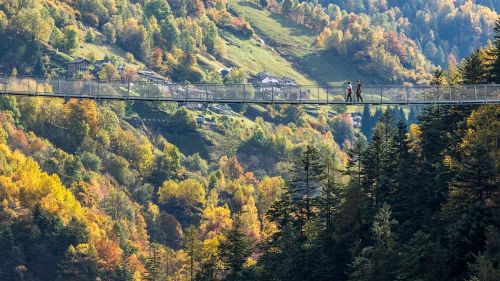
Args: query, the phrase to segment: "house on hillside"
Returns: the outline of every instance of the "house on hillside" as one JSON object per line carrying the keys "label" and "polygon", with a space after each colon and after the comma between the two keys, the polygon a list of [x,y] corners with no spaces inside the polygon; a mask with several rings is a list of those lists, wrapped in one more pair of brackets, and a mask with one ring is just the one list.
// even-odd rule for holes
{"label": "house on hillside", "polygon": [[92,64],[89,60],[82,58],[78,58],[73,61],[67,63],[68,71],[68,73],[72,74],[81,73],[88,71],[92,65]]}
{"label": "house on hillside", "polygon": [[113,64],[114,63],[110,60],[103,59],[105,60],[99,60],[95,61],[94,65],[96,70],[96,71],[100,71],[105,65],[109,64]]}
{"label": "house on hillside", "polygon": [[138,75],[140,80],[144,81],[148,81],[152,82],[157,83],[165,82],[166,80],[165,78],[158,74],[154,72],[150,71],[145,71],[141,70],[143,71],[138,71]]}
{"label": "house on hillside", "polygon": [[202,103],[191,102],[187,102],[185,105],[186,108],[191,110],[195,110],[202,111],[207,110],[207,108],[206,104]]}
{"label": "house on hillside", "polygon": [[362,124],[362,113],[358,112],[354,112],[350,114],[353,122],[353,127],[356,128],[360,128]]}
{"label": "house on hillside", "polygon": [[280,83],[281,85],[290,86],[297,86],[297,83],[290,77],[282,77]]}
{"label": "house on hillside", "polygon": [[204,116],[200,116],[202,115],[196,117],[196,121],[199,127],[200,125],[200,127],[205,123],[205,119]]}
{"label": "house on hillside", "polygon": [[280,81],[280,78],[271,74],[270,73],[266,71],[262,71],[262,72],[257,73],[251,80],[253,84],[267,85],[271,86],[272,85],[279,85]]}
{"label": "house on hillside", "polygon": [[232,69],[232,67],[223,67],[225,68],[221,68],[219,71],[219,74],[223,77],[224,77],[230,73]]}
{"label": "house on hillside", "polygon": [[279,77],[272,74],[266,71],[262,71],[253,76],[251,80],[253,84],[258,90],[262,98],[271,100],[272,99],[308,99],[309,94],[305,91],[302,91],[301,95],[302,97],[299,96],[299,88],[296,82],[292,78],[288,77]]}
{"label": "house on hillside", "polygon": [[297,85],[295,81],[290,77],[279,77],[272,74],[266,71],[262,71],[253,76],[251,80],[254,85],[277,86],[293,86]]}

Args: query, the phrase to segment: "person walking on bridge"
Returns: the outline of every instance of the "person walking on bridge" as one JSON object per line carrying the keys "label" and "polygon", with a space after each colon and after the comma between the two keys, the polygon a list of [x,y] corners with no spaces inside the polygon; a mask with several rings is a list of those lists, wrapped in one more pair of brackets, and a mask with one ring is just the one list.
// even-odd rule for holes
{"label": "person walking on bridge", "polygon": [[356,97],[358,103],[361,99],[361,102],[363,102],[363,99],[361,95],[361,86],[362,88],[361,82],[359,79],[357,82]]}
{"label": "person walking on bridge", "polygon": [[353,90],[352,85],[350,81],[348,81],[347,84],[347,94],[346,101],[347,103],[350,99],[350,102],[354,101],[352,99],[352,92]]}

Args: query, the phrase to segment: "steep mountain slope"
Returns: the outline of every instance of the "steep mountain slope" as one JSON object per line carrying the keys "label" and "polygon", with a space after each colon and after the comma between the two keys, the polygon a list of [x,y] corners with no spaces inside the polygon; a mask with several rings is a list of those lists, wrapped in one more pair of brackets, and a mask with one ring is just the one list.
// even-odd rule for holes
{"label": "steep mountain slope", "polygon": [[[330,84],[347,80],[352,80],[362,77],[355,69],[352,65],[353,62],[347,57],[340,56],[334,52],[327,52],[315,46],[315,42],[317,33],[300,25],[292,23],[281,15],[270,12],[257,6],[254,2],[243,0],[228,0],[229,6],[235,10],[237,15],[249,21],[258,35],[263,39],[265,43],[275,49],[277,53],[287,60],[298,70],[306,75],[312,80],[319,84]],[[363,77],[366,81],[375,81],[374,77]]]}
{"label": "steep mountain slope", "polygon": [[297,68],[319,81],[329,81],[332,75],[341,78],[345,76],[351,77],[357,72],[376,81],[395,83],[428,83],[436,66],[444,68],[450,65],[456,66],[467,54],[484,45],[491,39],[492,29],[498,16],[492,4],[481,1],[411,0],[407,1],[359,1],[355,0],[323,1],[259,1],[229,0],[231,12],[249,21],[257,32],[264,37],[286,58],[293,62]]}

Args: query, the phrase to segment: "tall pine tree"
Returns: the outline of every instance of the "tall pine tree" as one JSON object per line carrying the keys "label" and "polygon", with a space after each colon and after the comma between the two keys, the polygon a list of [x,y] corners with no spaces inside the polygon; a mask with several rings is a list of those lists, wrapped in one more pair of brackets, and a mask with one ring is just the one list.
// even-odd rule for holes
{"label": "tall pine tree", "polygon": [[481,54],[482,50],[478,49],[472,54],[467,57],[463,60],[460,68],[460,72],[462,76],[462,80],[464,84],[481,84],[486,82],[487,75],[487,71],[483,61],[481,58]]}
{"label": "tall pine tree", "polygon": [[491,80],[497,84],[500,84],[500,18],[499,18],[496,23],[494,30],[494,36],[493,51],[494,61],[490,70],[489,76],[491,77]]}

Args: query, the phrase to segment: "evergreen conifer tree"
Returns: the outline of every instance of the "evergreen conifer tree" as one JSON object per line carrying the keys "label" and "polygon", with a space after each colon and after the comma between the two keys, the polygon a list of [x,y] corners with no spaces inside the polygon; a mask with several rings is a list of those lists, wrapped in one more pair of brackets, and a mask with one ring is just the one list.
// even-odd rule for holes
{"label": "evergreen conifer tree", "polygon": [[309,220],[314,215],[312,211],[314,198],[317,193],[321,179],[323,167],[322,161],[318,151],[315,147],[308,145],[305,150],[298,158],[295,162],[294,168],[292,172],[292,179],[288,186],[288,191],[298,210],[298,215],[302,216],[305,221]]}
{"label": "evergreen conifer tree", "polygon": [[364,187],[368,196],[371,198],[371,202],[375,208],[379,208],[384,201],[386,201],[393,185],[394,173],[397,164],[395,161],[395,154],[394,137],[396,133],[394,118],[390,110],[388,108],[383,114],[376,126],[373,132],[372,141],[367,149],[363,164],[365,173],[365,178]]}
{"label": "evergreen conifer tree", "polygon": [[249,242],[247,237],[243,234],[240,228],[241,226],[241,222],[239,218],[236,218],[234,223],[232,227],[228,232],[225,240],[220,243],[219,248],[220,258],[225,267],[227,271],[227,275],[225,280],[244,280],[241,278],[243,269],[244,263],[251,253],[251,246]]}
{"label": "evergreen conifer tree", "polygon": [[460,72],[462,76],[463,84],[478,84],[485,83],[486,79],[487,72],[484,64],[481,58],[481,50],[476,50],[475,52],[467,57],[463,60],[460,68]]}
{"label": "evergreen conifer tree", "polygon": [[152,281],[160,279],[160,260],[159,247],[161,246],[155,243],[150,244],[150,253],[146,263],[147,275],[146,279],[149,281]]}
{"label": "evergreen conifer tree", "polygon": [[366,138],[369,139],[371,138],[371,132],[373,128],[372,115],[371,117],[370,106],[366,104],[365,104],[363,109],[362,118],[361,131]]}
{"label": "evergreen conifer tree", "polygon": [[197,269],[197,263],[199,262],[200,258],[201,242],[198,237],[198,233],[196,228],[192,224],[186,232],[185,237],[185,245],[186,251],[189,257],[189,272],[190,280],[193,281],[195,277]]}
{"label": "evergreen conifer tree", "polygon": [[494,28],[494,35],[493,52],[494,60],[491,67],[489,75],[492,81],[496,83],[496,84],[500,84],[500,18],[499,18],[496,23],[495,27]]}
{"label": "evergreen conifer tree", "polygon": [[392,217],[389,204],[384,203],[375,216],[372,228],[374,240],[374,245],[364,248],[360,256],[356,257],[351,267],[352,271],[348,279],[352,281],[365,280],[372,280],[381,281],[394,280],[395,270],[397,265],[396,255],[394,251],[396,244],[392,228],[397,222]]}

